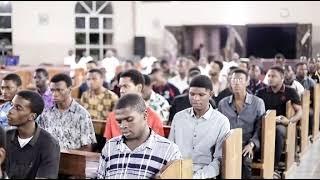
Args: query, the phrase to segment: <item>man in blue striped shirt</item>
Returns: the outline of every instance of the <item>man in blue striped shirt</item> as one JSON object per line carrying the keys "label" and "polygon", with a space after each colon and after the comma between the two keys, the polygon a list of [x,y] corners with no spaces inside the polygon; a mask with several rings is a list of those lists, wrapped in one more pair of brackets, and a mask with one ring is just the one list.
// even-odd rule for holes
{"label": "man in blue striped shirt", "polygon": [[137,94],[127,94],[120,98],[115,107],[115,116],[120,126],[122,135],[110,139],[105,145],[102,151],[97,172],[97,178],[102,179],[122,179],[155,178],[157,174],[164,170],[165,166],[176,160],[181,159],[182,157],[177,145],[168,140],[156,134],[148,125],[146,118],[146,106],[142,97]]}

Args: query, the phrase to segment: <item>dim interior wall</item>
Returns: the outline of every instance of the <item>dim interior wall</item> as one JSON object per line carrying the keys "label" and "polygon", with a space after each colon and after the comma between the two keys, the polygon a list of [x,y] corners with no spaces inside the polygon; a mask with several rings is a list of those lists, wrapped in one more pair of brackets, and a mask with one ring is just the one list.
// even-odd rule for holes
{"label": "dim interior wall", "polygon": [[[75,20],[74,15],[75,1],[13,1],[12,4],[13,9],[12,18],[12,22],[13,32],[12,36],[13,40],[13,49],[15,54],[20,56],[20,64],[26,64],[37,65],[41,62],[44,62],[56,64],[63,64],[63,58],[67,55],[67,51],[74,48],[75,38]],[[114,19],[115,34],[114,35],[114,45],[118,52],[119,56],[128,57],[133,53],[132,43],[133,39],[132,20],[132,2],[124,1],[122,2],[113,2],[113,6],[115,14]]]}
{"label": "dim interior wall", "polygon": [[175,1],[157,2],[139,2],[137,5],[137,34],[140,36],[146,36],[148,49],[152,49],[156,53],[160,53],[164,49],[162,40],[163,36],[164,27],[167,26],[192,25],[197,25],[230,24],[235,25],[273,23],[312,23],[313,27],[312,31],[313,33],[312,41],[313,47],[313,55],[320,51],[320,19],[315,17],[320,16],[319,6],[320,8],[320,2],[306,1],[296,2],[276,1],[272,2],[260,1],[256,1],[252,2],[248,1],[224,1],[188,2]]}

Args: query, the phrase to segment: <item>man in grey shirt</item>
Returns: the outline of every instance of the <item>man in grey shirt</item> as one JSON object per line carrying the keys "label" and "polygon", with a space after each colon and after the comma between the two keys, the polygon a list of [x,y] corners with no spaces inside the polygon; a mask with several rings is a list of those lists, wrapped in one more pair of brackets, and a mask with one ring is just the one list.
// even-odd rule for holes
{"label": "man in grey shirt", "polygon": [[169,136],[169,139],[178,145],[184,159],[192,159],[193,163],[193,178],[213,178],[219,175],[220,162],[222,157],[222,144],[230,130],[230,126],[229,121],[226,116],[213,109],[209,102],[210,99],[213,94],[211,81],[206,75],[198,75],[191,80],[189,92],[189,99],[192,107],[179,112],[175,115],[173,119]]}
{"label": "man in grey shirt", "polygon": [[251,168],[254,151],[258,150],[260,146],[259,134],[261,126],[261,120],[265,112],[265,106],[264,101],[260,98],[256,96],[249,94],[246,90],[246,86],[249,82],[248,73],[241,69],[237,69],[233,71],[231,78],[231,86],[233,94],[230,96],[226,97],[219,102],[218,108],[221,113],[225,115],[229,119],[230,123],[231,129],[242,128],[243,133],[242,137],[243,137],[242,145],[243,149],[242,168],[242,179],[251,179]]}

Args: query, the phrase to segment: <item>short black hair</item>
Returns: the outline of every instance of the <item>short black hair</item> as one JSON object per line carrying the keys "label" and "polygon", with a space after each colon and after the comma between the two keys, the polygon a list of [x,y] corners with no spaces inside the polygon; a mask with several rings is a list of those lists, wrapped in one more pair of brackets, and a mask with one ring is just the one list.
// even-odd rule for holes
{"label": "short black hair", "polygon": [[143,75],[138,70],[134,69],[130,69],[130,70],[125,71],[121,73],[120,78],[122,78],[129,77],[134,84],[136,85],[141,84],[143,87],[144,85],[145,84]]}
{"label": "short black hair", "polygon": [[216,64],[218,64],[220,70],[224,69],[223,68],[223,63],[221,61],[217,60],[213,60],[212,62]]}
{"label": "short black hair", "polygon": [[198,75],[196,76],[192,79],[190,83],[190,87],[198,87],[207,89],[211,91],[213,90],[212,82],[211,81],[209,77],[205,75]]}
{"label": "short black hair", "polygon": [[306,66],[308,65],[304,62],[299,62],[295,64],[295,66],[296,70],[298,66],[306,65]]}
{"label": "short black hair", "polygon": [[87,62],[87,64],[94,64],[98,66],[98,62],[94,60],[90,60],[92,61]]}
{"label": "short black hair", "polygon": [[32,113],[36,113],[37,118],[43,111],[44,107],[44,101],[40,94],[36,92],[28,90],[22,90],[17,93],[17,96],[19,96],[26,100],[30,102],[30,108]]}
{"label": "short black hair", "polygon": [[143,77],[144,77],[144,81],[146,86],[150,86],[151,84],[151,77],[150,79],[149,75],[144,74]]}
{"label": "short black hair", "polygon": [[163,59],[160,61],[160,65],[169,64],[169,62],[165,59]]}
{"label": "short black hair", "polygon": [[229,70],[228,75],[232,75],[232,74],[234,70],[240,68],[236,66],[233,66],[229,68]]}
{"label": "short black hair", "polygon": [[96,68],[89,70],[88,74],[89,73],[98,73],[102,78],[103,76],[103,72],[99,69]]}
{"label": "short black hair", "polygon": [[132,65],[133,66],[134,66],[134,62],[131,60],[126,60],[125,63],[128,63]]}
{"label": "short black hair", "polygon": [[122,96],[118,101],[115,106],[115,109],[130,108],[131,108],[136,111],[140,113],[144,113],[145,112],[147,107],[146,106],[144,99],[139,95],[137,94],[129,93],[127,94]]}
{"label": "short black hair", "polygon": [[190,73],[194,71],[197,71],[201,73],[201,70],[196,66],[193,67],[188,70],[188,73]]}
{"label": "short black hair", "polygon": [[243,74],[247,77],[245,78],[248,79],[248,74],[245,70],[238,68],[234,70],[233,69],[232,74],[239,73]]}
{"label": "short black hair", "polygon": [[272,66],[272,68],[271,66],[269,70],[274,70],[278,72],[284,76],[284,68],[280,66]]}
{"label": "short black hair", "polygon": [[161,69],[159,68],[153,68],[150,74],[151,75],[158,72],[161,72]]}
{"label": "short black hair", "polygon": [[285,59],[284,55],[280,53],[277,53],[275,56],[276,59]]}
{"label": "short black hair", "polygon": [[10,80],[14,82],[17,86],[18,87],[22,85],[22,81],[19,75],[18,75],[14,73],[9,73],[11,74],[8,74],[2,79],[8,81]]}
{"label": "short black hair", "polygon": [[70,76],[66,74],[60,73],[61,74],[57,74],[52,77],[50,82],[55,83],[59,83],[57,82],[63,81],[65,82],[68,88],[72,86],[72,80]]}
{"label": "short black hair", "polygon": [[37,73],[42,73],[47,79],[49,76],[49,74],[47,70],[43,68],[38,68],[34,71]]}

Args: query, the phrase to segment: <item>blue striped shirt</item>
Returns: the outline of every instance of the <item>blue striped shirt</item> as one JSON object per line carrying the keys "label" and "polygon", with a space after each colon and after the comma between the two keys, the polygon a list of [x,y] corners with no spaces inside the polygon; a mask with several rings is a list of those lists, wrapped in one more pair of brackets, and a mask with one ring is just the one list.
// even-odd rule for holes
{"label": "blue striped shirt", "polygon": [[123,139],[122,136],[118,136],[109,140],[105,145],[102,151],[97,172],[97,178],[100,179],[127,179],[154,178],[161,168],[171,161],[174,160],[182,159],[182,156],[179,150],[177,145],[165,138],[158,135],[152,131],[150,137],[145,142],[135,149],[133,151],[128,148]]}
{"label": "blue striped shirt", "polygon": [[5,103],[0,106],[0,124],[3,128],[4,127],[8,126],[8,120],[7,115],[12,106],[12,105],[11,101],[9,101]]}

